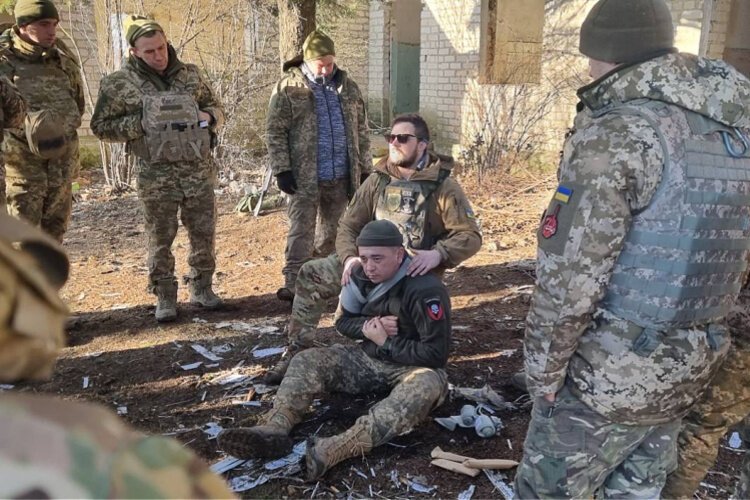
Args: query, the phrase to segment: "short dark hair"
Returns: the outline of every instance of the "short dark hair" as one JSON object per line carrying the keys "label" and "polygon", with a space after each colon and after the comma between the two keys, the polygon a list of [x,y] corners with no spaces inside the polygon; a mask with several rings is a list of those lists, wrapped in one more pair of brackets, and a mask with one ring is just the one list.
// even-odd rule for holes
{"label": "short dark hair", "polygon": [[430,142],[430,134],[428,126],[424,119],[418,113],[407,113],[405,114],[401,114],[395,117],[391,125],[391,128],[399,123],[409,123],[413,125],[415,130],[415,134],[421,141]]}

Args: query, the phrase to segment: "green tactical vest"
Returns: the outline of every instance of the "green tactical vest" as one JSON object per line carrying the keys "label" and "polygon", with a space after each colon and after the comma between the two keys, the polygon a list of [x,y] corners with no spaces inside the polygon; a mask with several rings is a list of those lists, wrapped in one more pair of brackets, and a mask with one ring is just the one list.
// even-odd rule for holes
{"label": "green tactical vest", "polygon": [[431,233],[427,216],[430,206],[435,206],[432,195],[440,185],[450,174],[450,170],[440,169],[437,181],[421,181],[393,180],[389,175],[380,173],[379,195],[375,213],[375,220],[386,219],[397,225],[404,237],[404,244],[407,248],[418,249],[431,249],[435,242],[435,235]]}
{"label": "green tactical vest", "polygon": [[622,251],[615,264],[603,306],[618,316],[645,328],[660,330],[694,327],[721,320],[728,314],[738,295],[747,268],[750,245],[750,155],[747,130],[733,129],[693,112],[653,101],[645,105],[619,107],[607,112],[640,116],[650,123],[660,137],[665,158],[661,181],[648,207],[635,214]]}

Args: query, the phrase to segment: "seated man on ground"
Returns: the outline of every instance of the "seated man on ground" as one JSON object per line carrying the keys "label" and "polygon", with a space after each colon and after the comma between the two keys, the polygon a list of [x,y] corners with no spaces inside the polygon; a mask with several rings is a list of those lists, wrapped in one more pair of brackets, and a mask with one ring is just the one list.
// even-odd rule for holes
{"label": "seated man on ground", "polygon": [[318,323],[329,299],[336,297],[347,282],[353,270],[360,266],[355,240],[364,226],[370,221],[384,219],[395,223],[404,235],[404,244],[411,258],[407,274],[415,277],[431,272],[441,275],[444,270],[458,265],[475,254],[481,246],[482,236],[471,206],[459,183],[450,176],[454,163],[452,157],[439,155],[429,150],[430,133],[427,125],[421,116],[413,113],[395,117],[390,133],[386,135],[389,145],[389,155],[375,165],[374,171],[358,189],[340,220],[336,238],[336,253],[325,258],[312,260],[303,264],[299,272],[291,317],[287,329],[289,346],[283,360],[267,373],[265,383],[278,385],[287,370],[291,357],[301,350],[313,345]]}
{"label": "seated man on ground", "polygon": [[349,283],[342,289],[335,327],[341,333],[362,343],[358,345],[337,345],[306,350],[293,358],[278,391],[273,409],[261,417],[258,426],[226,430],[219,435],[219,447],[238,458],[277,458],[291,452],[292,443],[288,433],[301,421],[318,393],[336,391],[352,394],[363,394],[390,390],[389,396],[375,404],[344,433],[330,437],[307,440],[307,480],[316,480],[334,465],[348,458],[363,454],[395,437],[409,432],[444,400],[447,390],[446,364],[450,342],[450,301],[446,288],[438,277],[431,273],[410,278],[406,274],[411,262],[402,245],[403,238],[397,227],[390,220],[368,222],[357,239],[358,256],[363,264],[353,271]]}

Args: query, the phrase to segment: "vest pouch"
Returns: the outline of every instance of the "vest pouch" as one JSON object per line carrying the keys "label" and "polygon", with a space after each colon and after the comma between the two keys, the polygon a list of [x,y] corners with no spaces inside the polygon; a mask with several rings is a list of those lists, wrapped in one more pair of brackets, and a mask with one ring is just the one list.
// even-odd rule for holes
{"label": "vest pouch", "polygon": [[181,145],[181,149],[185,156],[185,161],[201,161],[207,159],[210,153],[210,143],[211,139],[210,134],[207,128],[201,128],[195,124],[190,130],[180,135]]}
{"label": "vest pouch", "polygon": [[729,332],[726,326],[719,324],[709,324],[706,334],[709,347],[714,351],[719,351],[729,339]]}
{"label": "vest pouch", "polygon": [[659,346],[662,342],[662,332],[649,328],[645,328],[637,338],[633,342],[631,349],[636,355],[643,357],[649,357]]}
{"label": "vest pouch", "polygon": [[[145,140],[149,154],[149,161],[170,163],[199,161],[207,158],[210,150],[210,134],[207,129],[199,129],[198,108],[194,98],[187,93],[167,91],[154,94],[147,94],[143,96],[143,107],[142,126],[145,133]],[[205,136],[205,141],[198,140]],[[200,135],[195,132],[201,130]],[[205,146],[200,143],[205,142]]]}

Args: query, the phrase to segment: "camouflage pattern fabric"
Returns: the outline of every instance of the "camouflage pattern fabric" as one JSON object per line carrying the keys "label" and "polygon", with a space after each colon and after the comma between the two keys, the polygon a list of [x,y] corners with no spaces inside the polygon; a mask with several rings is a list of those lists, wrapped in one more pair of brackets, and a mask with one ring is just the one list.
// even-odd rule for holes
{"label": "camouflage pattern fabric", "polygon": [[549,403],[543,398],[537,398],[532,409],[532,416],[524,446],[524,457],[516,472],[515,481],[516,498],[523,499],[552,498],[592,498],[598,489],[601,498],[658,498],[668,471],[676,466],[676,440],[680,421],[652,426],[626,425],[614,423],[592,410],[564,386],[558,393],[555,403]]}
{"label": "camouflage pattern fabric", "polygon": [[[730,346],[722,325],[708,325],[652,331],[616,316],[602,306],[612,271],[635,217],[648,206],[660,184],[665,151],[677,150],[687,137],[676,137],[685,121],[678,116],[686,108],[711,119],[743,127],[750,124],[738,102],[748,102],[750,82],[726,64],[681,54],[671,54],[617,71],[578,92],[588,107],[576,116],[575,131],[566,143],[559,173],[560,185],[540,225],[536,286],[527,320],[525,343],[525,366],[531,394],[537,396],[556,392],[569,376],[572,388],[587,405],[617,424],[652,425],[681,418],[706,386]],[[636,108],[643,98],[662,102],[668,108],[661,133],[648,120],[636,114],[602,113],[623,102]],[[733,194],[737,184],[717,188]],[[674,156],[670,162],[685,162],[684,156]]]}
{"label": "camouflage pattern fabric", "polygon": [[[750,413],[750,332],[747,327],[750,316],[748,308],[748,298],[742,297],[730,321],[732,326],[733,344],[725,361],[701,401],[694,406],[683,420],[679,438],[679,460],[677,469],[669,475],[663,493],[664,498],[679,498],[692,497],[709,470],[715,464],[721,439],[731,427],[740,422]],[[736,498],[750,498],[745,495]]]}
{"label": "camouflage pattern fabric", "polygon": [[20,139],[12,134],[6,134],[3,146],[6,170],[8,210],[10,214],[24,219],[40,227],[58,241],[61,242],[68,226],[72,209],[72,182],[78,174],[79,164],[79,148],[78,137],[74,134],[68,144],[66,153],[59,158],[47,160],[28,152],[28,145],[25,139]]}
{"label": "camouflage pattern fabric", "polygon": [[[22,127],[26,113],[26,104],[23,98],[14,85],[4,76],[0,76],[0,128],[16,129]],[[0,153],[0,211],[6,211],[6,181],[5,164],[2,156]],[[4,134],[0,134],[0,140],[2,140]]]}
{"label": "camouflage pattern fabric", "polygon": [[[214,189],[217,175],[213,161],[162,163],[147,162],[137,157],[137,187],[149,237],[149,289],[154,292],[158,281],[174,277],[174,258],[170,248],[176,235],[178,209],[190,240],[189,264],[191,268],[189,280],[206,273],[213,274],[215,267],[214,241],[216,217]],[[141,121],[143,95],[165,90],[177,90],[191,95],[201,109],[215,118],[210,130],[215,131],[224,121],[223,110],[210,87],[195,65],[181,63],[170,45],[169,50],[170,62],[163,78],[152,71],[143,62],[131,57],[122,69],[107,76],[101,81],[99,95],[91,123],[92,131],[102,140],[112,142],[126,142],[130,151],[141,147],[144,136]]]}
{"label": "camouflage pattern fabric", "polygon": [[78,174],[80,168],[78,155],[77,130],[80,125],[85,103],[79,62],[59,39],[53,48],[47,49],[22,40],[14,27],[0,35],[0,74],[14,83],[26,102],[29,111],[48,109],[54,111],[61,119],[60,127],[68,138],[70,150],[60,158],[53,160],[43,160],[30,152],[22,127],[6,129],[3,149],[7,180],[7,200],[10,212],[39,225],[56,239],[61,242],[69,220],[71,199],[70,184]]}
{"label": "camouflage pattern fabric", "polygon": [[294,290],[297,277],[300,267],[312,257],[319,258],[333,253],[338,221],[345,210],[348,200],[348,179],[319,183],[317,196],[298,193],[290,197],[288,212],[289,229],[285,251],[285,265],[282,271],[285,278],[285,287]]}
{"label": "camouflage pattern fabric", "polygon": [[[374,219],[379,199],[382,194],[380,175],[370,175],[359,188],[339,221],[336,239],[336,254],[307,262],[301,266],[296,282],[295,293],[289,329],[290,341],[297,341],[302,337],[310,339],[314,334],[328,300],[338,296],[341,290],[340,284],[344,259],[357,256],[356,239],[363,227]],[[470,203],[457,181],[447,177],[433,194],[435,201],[430,204],[427,215],[427,226],[432,231],[428,238],[437,242],[431,247],[441,253],[444,262],[433,271],[440,275],[447,268],[454,267],[475,254],[481,247],[482,237],[480,228]],[[452,159],[431,154],[427,166],[422,170],[413,174],[411,180],[432,182],[437,179],[441,168],[452,168]],[[375,166],[377,172],[388,174],[389,168],[384,159]]]}
{"label": "camouflage pattern fabric", "polygon": [[432,410],[441,404],[447,393],[447,376],[444,370],[401,365],[380,361],[370,357],[358,346],[336,345],[326,348],[314,348],[303,351],[294,357],[276,395],[273,407],[283,407],[292,411],[301,420],[318,394],[326,392],[341,392],[354,395],[391,391],[388,396],[371,407],[366,415],[359,417],[356,422],[367,430],[375,447],[395,437],[409,432],[427,417]]}
{"label": "camouflage pattern fabric", "polygon": [[[303,59],[299,57],[285,63],[283,67],[284,75],[274,88],[270,101],[267,117],[267,134],[266,138],[272,170],[274,175],[291,170],[296,181],[298,194],[313,196],[318,192],[317,163],[318,129],[314,97],[300,68]],[[358,188],[362,174],[368,173],[373,169],[369,146],[369,132],[364,101],[357,85],[344,70],[337,68],[338,93],[346,127],[348,153],[350,169],[348,193],[350,197]]]}
{"label": "camouflage pattern fabric", "polygon": [[212,473],[200,459],[174,439],[146,436],[125,426],[114,413],[96,405],[59,400],[46,396],[5,394],[0,396],[0,419],[3,423],[3,431],[0,435],[0,497],[7,498],[233,498],[232,494],[220,477]]}

